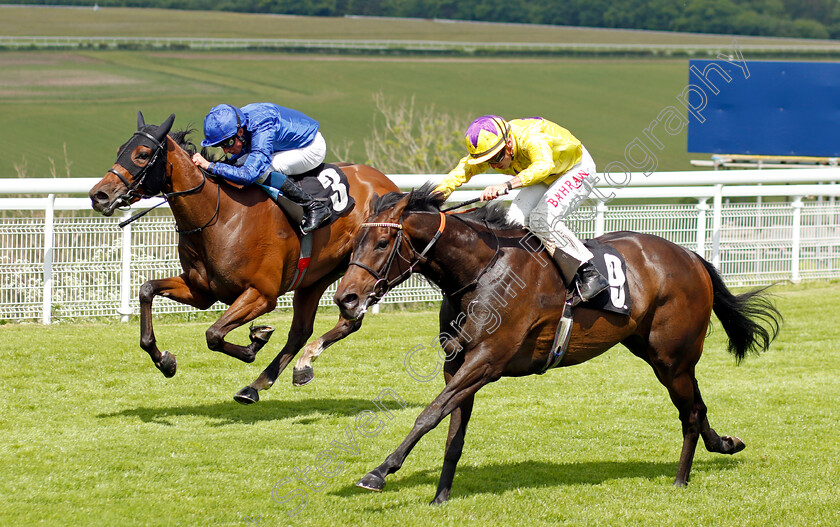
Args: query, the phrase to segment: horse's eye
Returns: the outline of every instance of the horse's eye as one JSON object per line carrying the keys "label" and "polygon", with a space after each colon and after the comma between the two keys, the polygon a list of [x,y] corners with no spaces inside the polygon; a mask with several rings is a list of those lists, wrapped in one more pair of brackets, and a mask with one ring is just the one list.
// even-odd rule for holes
{"label": "horse's eye", "polygon": [[137,157],[140,159],[148,159],[149,157],[149,153],[144,151],[140,152],[139,152]]}
{"label": "horse's eye", "polygon": [[388,239],[382,239],[377,242],[376,247],[377,250],[381,250],[387,248],[389,241]]}

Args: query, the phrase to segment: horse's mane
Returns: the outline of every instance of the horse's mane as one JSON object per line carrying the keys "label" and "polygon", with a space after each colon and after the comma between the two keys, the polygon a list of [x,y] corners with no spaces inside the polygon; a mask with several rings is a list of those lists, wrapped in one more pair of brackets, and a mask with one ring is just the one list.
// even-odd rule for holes
{"label": "horse's mane", "polygon": [[177,145],[184,150],[191,156],[199,151],[198,147],[192,142],[189,136],[196,131],[190,124],[186,129],[169,132],[169,135]]}
{"label": "horse's mane", "polygon": [[[192,142],[189,136],[197,130],[192,125],[188,125],[186,129],[170,132],[170,137],[184,150],[191,156],[197,152],[199,152],[199,148]],[[224,156],[219,156],[217,149],[211,150],[202,146],[200,150],[201,155],[211,162],[218,161]]]}
{"label": "horse's mane", "polygon": [[[433,192],[435,185],[431,183],[426,183],[419,189],[413,189],[408,193],[409,202],[406,208],[407,211],[424,212],[438,212],[444,200],[442,195]],[[379,199],[376,203],[374,209],[374,214],[378,214],[394,206],[405,197],[405,194],[400,192],[390,192]]]}
{"label": "horse's mane", "polygon": [[[459,218],[485,225],[491,228],[502,230],[522,229],[522,226],[515,223],[508,219],[506,206],[496,202],[459,215]],[[441,194],[434,192],[436,185],[430,182],[417,189],[413,189],[409,194],[409,201],[405,211],[424,212],[438,212],[445,200]],[[391,192],[378,200],[374,208],[374,215],[394,206],[399,201],[404,198],[405,194],[398,192]]]}

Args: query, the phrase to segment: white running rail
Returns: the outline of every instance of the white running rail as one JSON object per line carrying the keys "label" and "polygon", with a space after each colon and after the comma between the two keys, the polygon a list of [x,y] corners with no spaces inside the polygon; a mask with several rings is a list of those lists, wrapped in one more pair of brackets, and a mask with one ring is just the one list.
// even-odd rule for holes
{"label": "white running rail", "polygon": [[[840,167],[813,169],[659,172],[651,175],[631,174],[612,175],[611,188],[603,174],[591,201],[570,218],[570,226],[584,238],[616,230],[632,230],[656,234],[695,251],[712,261],[730,286],[769,284],[773,282],[840,278],[840,176]],[[124,321],[138,310],[137,290],[145,280],[179,274],[174,223],[163,205],[161,213],[148,215],[120,231],[117,223],[138,209],[107,219],[91,212],[86,195],[98,178],[73,178],[65,179],[0,179],[0,194],[13,197],[0,197],[0,320],[39,320],[47,325],[56,319],[120,315]],[[384,302],[420,302],[440,300],[440,293],[417,275],[388,295]],[[451,195],[452,203],[477,197],[486,185],[507,180],[505,175],[479,175]],[[440,179],[442,175],[390,175],[403,191]],[[156,312],[191,312],[192,308],[164,299],[156,299]],[[291,307],[291,294],[277,301],[280,308]],[[321,305],[331,305],[332,287],[323,296]],[[148,200],[137,204],[144,209],[159,200]]]}

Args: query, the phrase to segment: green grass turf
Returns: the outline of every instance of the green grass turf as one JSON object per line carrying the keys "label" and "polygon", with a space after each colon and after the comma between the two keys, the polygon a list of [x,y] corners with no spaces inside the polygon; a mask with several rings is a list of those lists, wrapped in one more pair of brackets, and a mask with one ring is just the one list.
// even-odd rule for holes
{"label": "green grass turf", "polygon": [[[724,333],[716,323],[696,372],[714,429],[743,438],[748,449],[732,457],[709,453],[699,446],[689,487],[671,487],[682,442],[676,411],[647,365],[620,347],[580,366],[519,379],[504,379],[480,390],[450,502],[442,507],[429,506],[440,470],[446,422],[422,439],[399,472],[391,476],[383,494],[356,489],[354,482],[386,457],[406,435],[419,411],[441,390],[441,378],[425,384],[415,381],[403,370],[403,357],[412,346],[428,342],[438,331],[435,312],[400,312],[369,316],[360,332],[330,348],[316,364],[316,380],[305,388],[291,388],[287,371],[257,405],[245,408],[230,400],[234,392],[252,380],[280,348],[290,316],[276,313],[264,318],[279,330],[254,364],[246,365],[206,350],[203,335],[210,318],[193,323],[165,316],[156,327],[160,346],[179,355],[179,373],[165,380],[138,346],[138,324],[70,323],[44,327],[25,324],[0,326],[0,437],[0,525],[241,525],[260,516],[259,525],[648,525],[831,526],[840,522],[840,501],[835,484],[840,474],[837,456],[840,388],[840,333],[835,318],[840,306],[840,285],[834,282],[776,288],[776,301],[787,322],[770,351],[736,366],[724,348]],[[408,404],[399,410],[392,403],[393,421],[379,414],[383,427],[375,437],[357,437],[358,454],[339,452],[331,468],[336,472],[319,491],[309,490],[308,501],[293,519],[285,514],[298,503],[278,503],[271,498],[274,485],[313,465],[335,440],[346,443],[345,429],[355,429],[358,413],[376,408],[371,401],[386,387],[396,391]],[[329,329],[336,314],[321,314],[315,333]],[[247,330],[239,329],[232,339],[246,342]]]}

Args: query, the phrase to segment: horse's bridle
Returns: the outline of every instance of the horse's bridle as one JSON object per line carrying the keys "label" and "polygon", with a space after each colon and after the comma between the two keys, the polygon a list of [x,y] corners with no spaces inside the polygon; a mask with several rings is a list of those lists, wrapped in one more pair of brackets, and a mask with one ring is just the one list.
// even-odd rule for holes
{"label": "horse's bridle", "polygon": [[407,241],[404,235],[404,229],[402,223],[380,222],[365,222],[360,225],[364,228],[384,227],[397,229],[396,241],[392,250],[381,270],[377,271],[368,265],[356,260],[351,261],[348,265],[360,267],[370,273],[376,280],[372,290],[368,297],[369,303],[378,303],[392,287],[400,283],[414,272],[414,268],[426,255],[443,233],[446,223],[446,215],[440,211],[440,224],[436,232],[426,246],[421,252],[417,252],[409,241],[408,246],[414,256],[407,269],[392,280],[388,280],[388,276],[404,241]]}
{"label": "horse's bridle", "polygon": [[[146,177],[150,174],[149,169],[155,166],[161,153],[165,150],[166,145],[150,134],[144,131],[139,130],[134,132],[132,139],[136,136],[140,136],[145,138],[152,142],[154,149],[150,160],[145,166],[141,167],[137,166],[131,159],[127,149],[133,140],[129,140],[118,153],[116,164],[125,169],[132,177],[134,181],[130,182],[123,175],[112,167],[108,171],[118,177],[126,187],[126,193],[119,195],[118,199],[130,204],[134,198],[140,199],[144,199],[152,197],[160,193],[160,189],[152,194],[144,194],[137,191],[144,184]],[[126,163],[119,161],[128,154],[128,160],[139,170],[133,171],[125,166]],[[164,175],[162,179],[165,181],[165,166],[164,169]],[[156,183],[162,187],[162,182]]]}
{"label": "horse's bridle", "polygon": [[[141,136],[151,141],[154,146],[154,150],[148,163],[142,167],[137,166],[128,156],[129,161],[137,168],[136,173],[125,167],[125,162],[119,161],[128,153],[126,151],[131,142],[131,138],[118,153],[116,165],[126,170],[134,180],[130,183],[123,174],[111,167],[108,172],[115,174],[126,187],[126,192],[118,196],[116,202],[131,203],[134,198],[145,199],[161,194],[166,203],[173,198],[201,191],[207,180],[207,173],[201,168],[202,182],[196,186],[186,190],[168,193],[162,192],[166,179],[166,165],[162,169],[162,176],[155,182],[151,193],[146,194],[137,190],[143,187],[146,177],[150,175],[150,170],[157,164],[161,153],[166,150],[166,142],[157,140],[154,136],[144,131],[139,130],[134,132],[132,139],[136,136]],[[200,232],[209,226],[219,214],[220,206],[220,194],[221,184],[217,190],[217,204],[214,214],[203,226],[186,231],[175,229],[180,234],[194,234]],[[127,225],[164,203],[162,202],[154,207],[144,210],[121,222],[120,227]],[[169,161],[170,177],[172,173],[172,163]]]}

